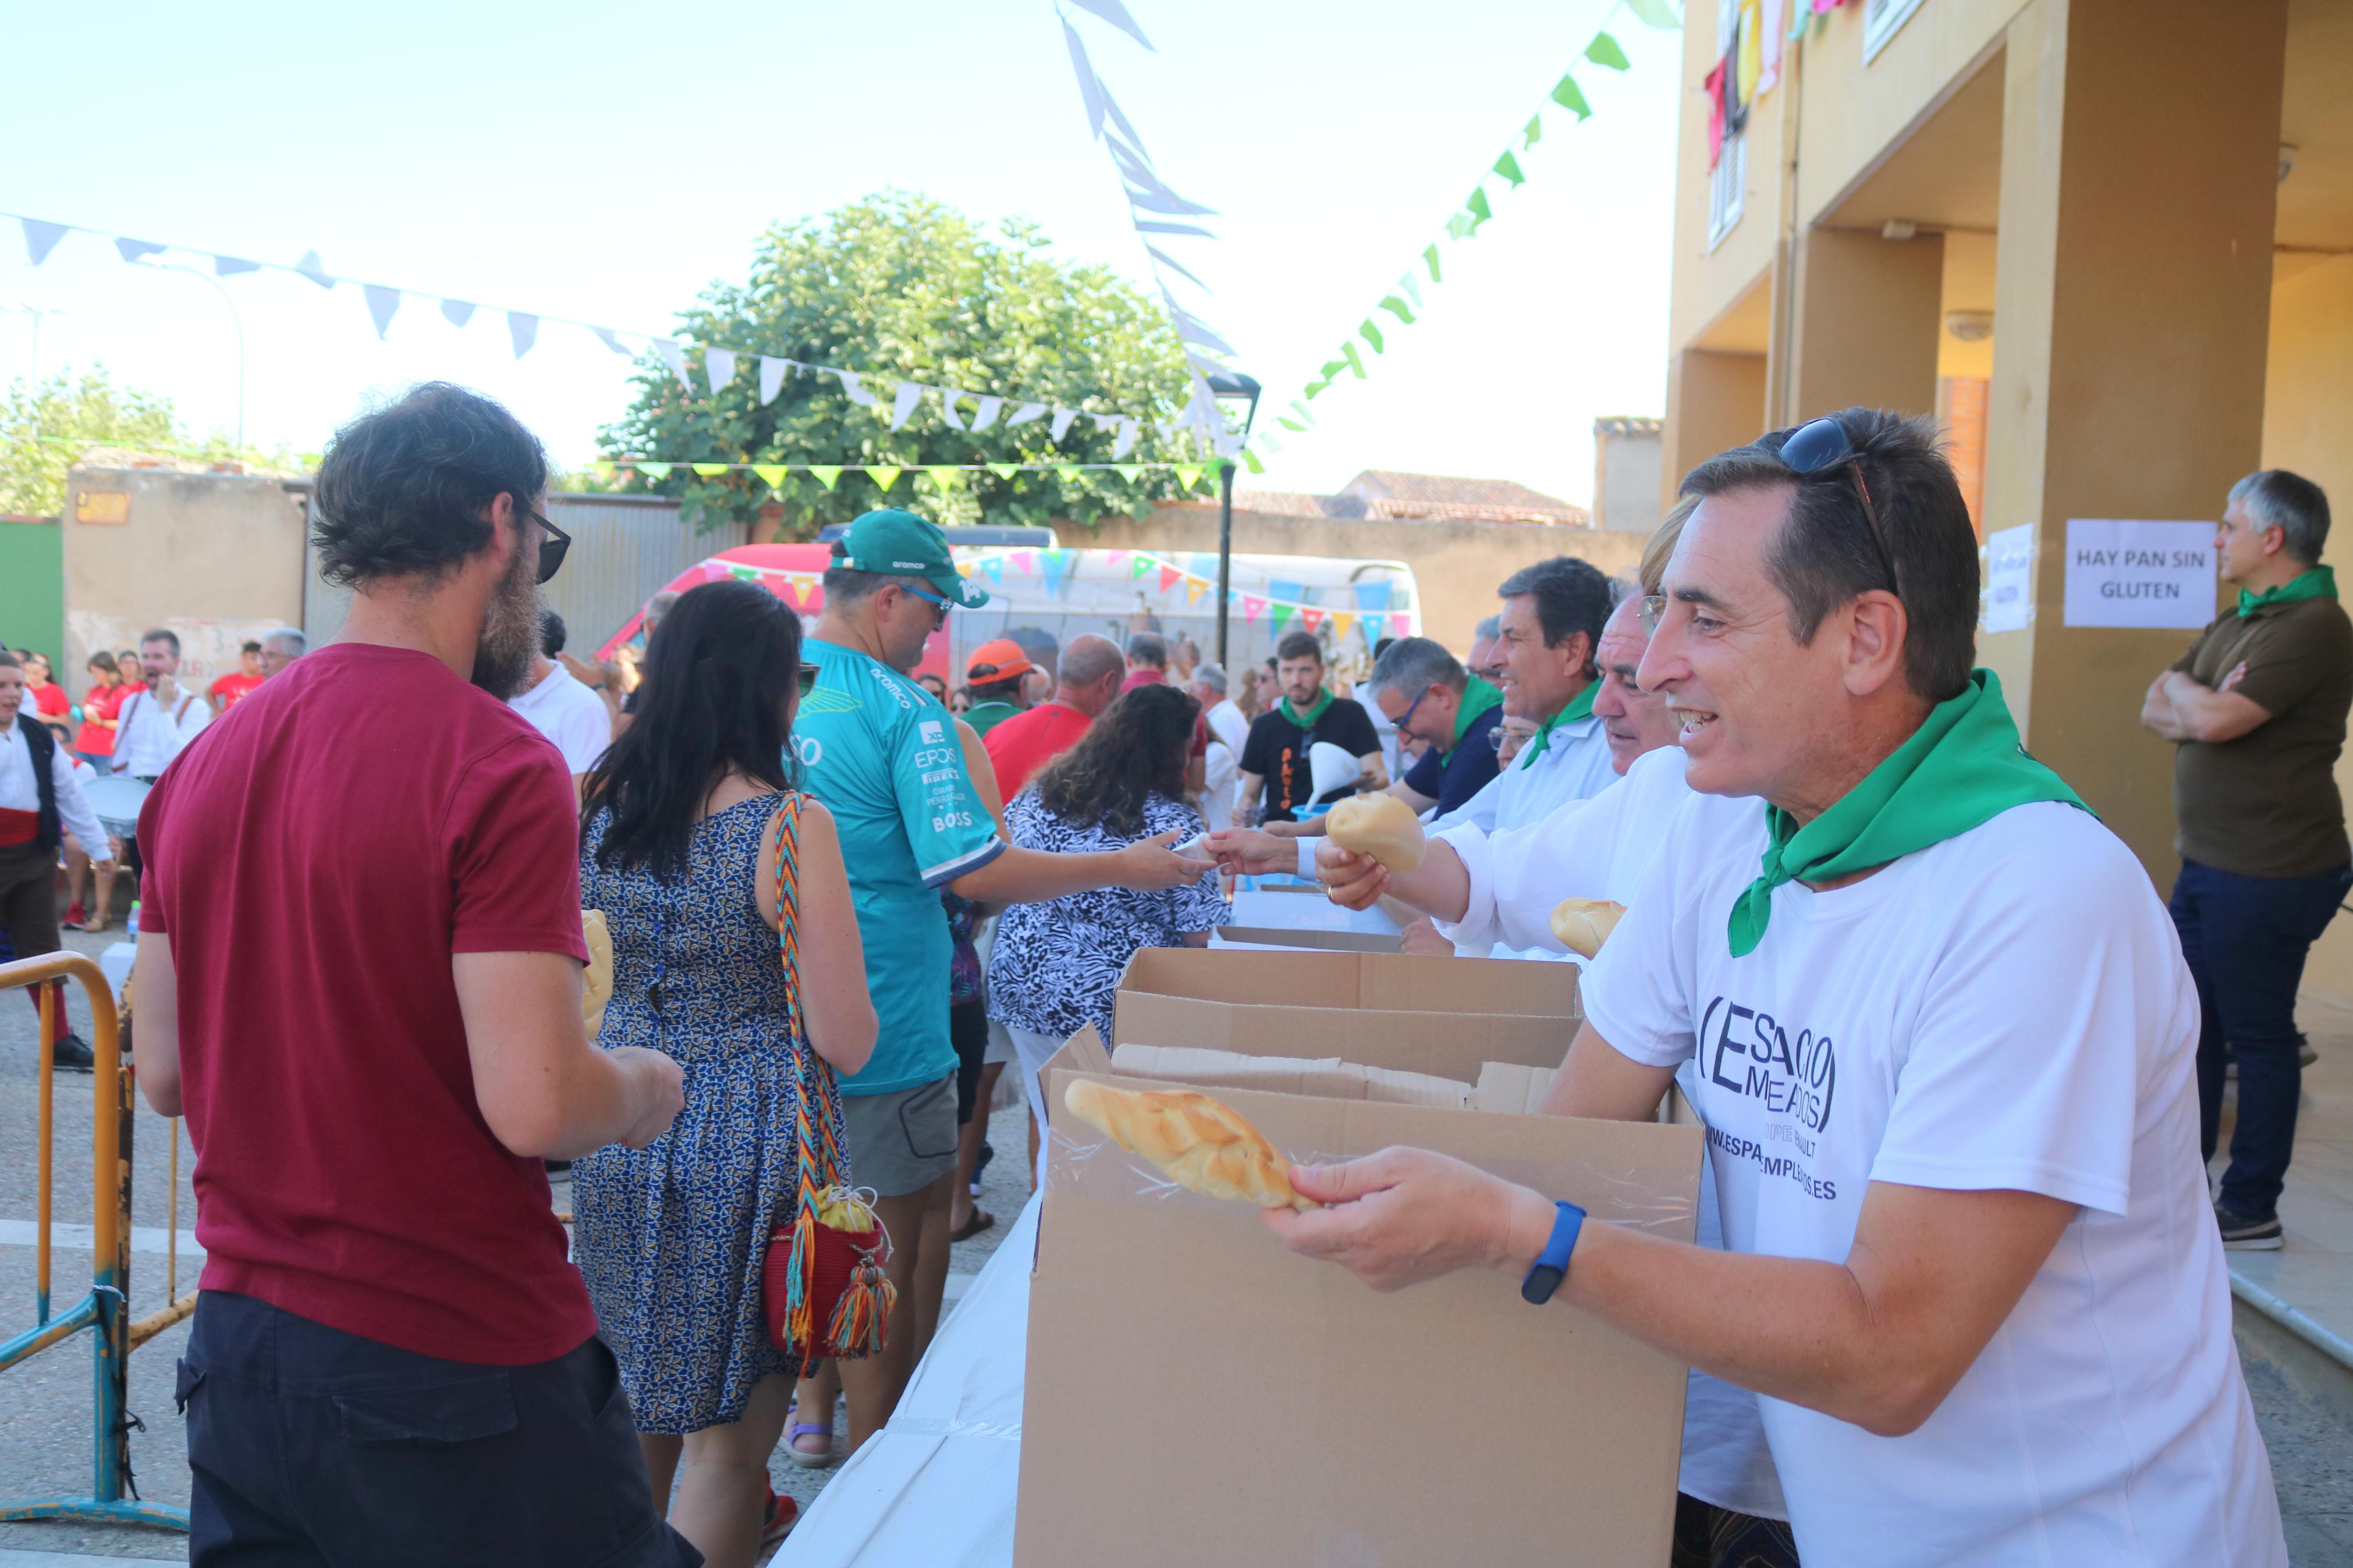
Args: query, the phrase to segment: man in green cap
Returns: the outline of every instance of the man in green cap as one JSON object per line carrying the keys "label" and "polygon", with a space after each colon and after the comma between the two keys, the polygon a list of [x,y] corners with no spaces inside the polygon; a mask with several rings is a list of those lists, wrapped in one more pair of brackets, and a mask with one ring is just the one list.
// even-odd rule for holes
{"label": "man in green cap", "polygon": [[[1196,881],[1215,864],[1171,852],[1172,833],[1107,853],[1054,854],[1008,846],[968,774],[954,717],[908,676],[953,610],[985,605],[988,593],[956,572],[944,534],[930,521],[891,509],[860,517],[834,545],[820,621],[803,650],[818,675],[793,723],[801,781],[834,815],[863,939],[869,987],[881,1021],[876,1048],[865,1068],[841,1083],[854,1181],[873,1190],[894,1250],[886,1268],[900,1295],[883,1354],[842,1364],[852,1448],[884,1425],[937,1319],[945,1285],[956,1136],[955,1054],[948,1024],[951,942],[939,889],[986,904],[1037,901],[1111,886],[1156,891]],[[829,1425],[834,1386],[830,1371],[802,1384],[801,1419]]]}
{"label": "man in green cap", "polygon": [[2147,690],[2141,723],[2177,745],[2173,784],[2181,865],[2170,907],[2202,1004],[2203,1031],[2198,1059],[2203,1151],[2211,1160],[2217,1143],[2225,1068],[2233,1058],[2239,1069],[2235,1131],[2214,1213],[2228,1249],[2273,1250],[2284,1245],[2276,1207],[2291,1157],[2301,1091],[2303,1037],[2295,1022],[2295,999],[2308,948],[2335,916],[2353,879],[2344,809],[2334,774],[2353,700],[2353,625],[2338,602],[2332,570],[2319,563],[2331,520],[2321,487],[2284,469],[2252,473],[2232,487],[2216,543],[2223,581],[2239,585],[2237,599]]}
{"label": "man in green cap", "polygon": [[1429,1151],[1399,1148],[1290,1176],[1315,1209],[1261,1214],[1281,1240],[1387,1289],[1467,1268],[1539,1307],[1566,1300],[1559,1332],[1588,1332],[1592,1317],[1755,1394],[1802,1562],[1948,1567],[2129,1561],[2145,1568],[2286,1562],[2276,1498],[2231,1334],[2229,1280],[2196,1146],[2199,999],[2170,922],[2135,856],[2022,748],[1995,678],[1972,665],[1980,574],[1967,507],[1929,422],[1858,407],[1716,456],[1682,486],[1698,499],[1667,566],[1638,681],[1677,714],[1691,789],[1584,979],[1584,1020],[1542,1108],[1548,1113],[1647,1121],[1687,1060],[1709,1146],[1725,1247],[1708,1248],[1660,1235],[1656,1205],[1627,1205],[1604,1171],[1543,1192]]}

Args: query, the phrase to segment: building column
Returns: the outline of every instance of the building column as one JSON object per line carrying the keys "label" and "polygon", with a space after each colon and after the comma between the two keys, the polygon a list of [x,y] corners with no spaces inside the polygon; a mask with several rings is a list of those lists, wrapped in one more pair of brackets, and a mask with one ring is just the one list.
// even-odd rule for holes
{"label": "building column", "polygon": [[1943,237],[1931,232],[1895,241],[1869,231],[1815,227],[1801,234],[1795,246],[1795,280],[1784,421],[1794,425],[1858,405],[1917,416],[1935,413],[1943,279]]}
{"label": "building column", "polygon": [[2064,538],[2069,518],[2185,521],[2219,518],[2231,483],[2260,464],[2287,0],[2248,0],[2199,15],[2130,0],[2030,0],[2008,29],[1992,378],[1985,477],[1984,526],[1989,535],[2024,522],[2036,525],[2032,621],[2025,630],[1980,636],[1980,660],[2000,672],[2031,749],[2063,775],[2140,857],[2161,889],[2175,874],[2169,744],[2138,728],[2145,688],[2195,634],[2063,626]]}
{"label": "building column", "polygon": [[1721,451],[1750,442],[1766,429],[1767,355],[1687,348],[1671,358],[1662,457],[1662,510],[1672,506],[1683,476],[1694,466]]}

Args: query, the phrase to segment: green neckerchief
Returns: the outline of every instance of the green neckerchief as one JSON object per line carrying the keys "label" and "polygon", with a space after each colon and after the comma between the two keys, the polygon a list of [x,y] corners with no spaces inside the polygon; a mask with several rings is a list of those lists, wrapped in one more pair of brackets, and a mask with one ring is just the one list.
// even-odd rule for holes
{"label": "green neckerchief", "polygon": [[1599,679],[1588,681],[1563,709],[1546,721],[1524,746],[1519,766],[1524,769],[1532,767],[1548,750],[1550,733],[1561,724],[1588,718],[1591,715],[1599,683]]}
{"label": "green neckerchief", "polygon": [[2271,605],[2316,598],[2337,598],[2337,594],[2332,568],[2324,565],[2308,569],[2286,584],[2255,594],[2241,589],[2236,614],[2242,618],[2250,618],[2262,609]]}
{"label": "green neckerchief", "polygon": [[1994,672],[1979,668],[1963,693],[1935,707],[1921,728],[1825,812],[1801,827],[1778,806],[1766,805],[1768,839],[1760,873],[1735,903],[1729,921],[1730,953],[1736,958],[1755,951],[1766,931],[1774,888],[1792,879],[1820,881],[1880,866],[1970,830],[2013,806],[2036,802],[2061,802],[2089,810],[2057,774],[2025,752]]}
{"label": "green neckerchief", "polygon": [[1482,679],[1473,676],[1469,678],[1459,704],[1452,744],[1439,755],[1439,763],[1442,768],[1450,761],[1472,722],[1481,715],[1501,705],[1503,699],[1501,691]]}
{"label": "green neckerchief", "polygon": [[1279,708],[1286,719],[1303,731],[1311,731],[1335,699],[1328,689],[1319,688],[1318,699],[1303,716],[1294,707],[1287,697],[1279,700]]}

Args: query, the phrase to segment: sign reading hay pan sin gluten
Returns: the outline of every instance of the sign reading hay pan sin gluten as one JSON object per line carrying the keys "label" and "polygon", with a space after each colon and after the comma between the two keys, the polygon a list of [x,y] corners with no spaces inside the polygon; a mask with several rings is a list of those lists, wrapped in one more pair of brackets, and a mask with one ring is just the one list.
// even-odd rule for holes
{"label": "sign reading hay pan sin gluten", "polygon": [[2071,627],[2194,629],[2207,626],[2216,615],[2217,574],[2213,522],[2070,519],[2066,525],[2064,625]]}

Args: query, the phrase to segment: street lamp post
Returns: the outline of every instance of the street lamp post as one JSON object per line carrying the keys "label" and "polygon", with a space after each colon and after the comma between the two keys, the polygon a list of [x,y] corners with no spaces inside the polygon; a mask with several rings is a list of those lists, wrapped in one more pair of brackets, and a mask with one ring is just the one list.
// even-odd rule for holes
{"label": "street lamp post", "polygon": [[[1220,510],[1216,644],[1218,662],[1228,669],[1229,681],[1234,678],[1229,660],[1230,570],[1232,549],[1232,501],[1235,465],[1229,458],[1220,463]],[[1223,374],[1208,378],[1211,394],[1220,401],[1247,401],[1240,432],[1246,438],[1251,426],[1261,389],[1256,379],[1239,374]]]}
{"label": "street lamp post", "polygon": [[212,288],[228,307],[237,331],[238,356],[236,441],[240,453],[244,448],[246,387],[246,342],[240,313],[233,299],[216,279],[194,268],[175,263],[153,261],[152,258],[142,258],[142,264],[163,269],[179,271],[197,278]]}

